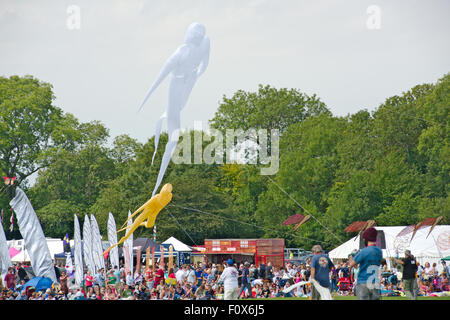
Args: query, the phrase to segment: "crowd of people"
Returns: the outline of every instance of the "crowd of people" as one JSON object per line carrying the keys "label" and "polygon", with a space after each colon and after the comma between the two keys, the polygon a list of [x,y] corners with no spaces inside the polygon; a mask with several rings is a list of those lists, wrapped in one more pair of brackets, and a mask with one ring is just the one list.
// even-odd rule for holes
{"label": "crowd of people", "polygon": [[[283,294],[283,289],[297,281],[306,280],[310,277],[310,269],[308,264],[297,265],[287,263],[286,268],[273,267],[270,263],[257,266],[249,262],[228,264],[226,260],[221,264],[204,263],[188,264],[179,267],[175,264],[171,269],[158,265],[153,271],[153,266],[135,271],[133,275],[124,266],[99,270],[93,275],[86,269],[82,286],[75,285],[74,276],[67,273],[65,267],[61,265],[55,265],[55,270],[59,281],[44,291],[36,291],[34,287],[23,288],[29,279],[25,270],[28,265],[19,263],[10,268],[4,280],[0,282],[1,289],[0,300],[114,300],[219,300],[224,299],[226,282],[224,269],[232,265],[236,271],[237,289],[240,299],[249,298],[263,298],[287,296],[293,297],[294,294]],[[306,287],[299,296],[308,296],[310,292],[310,287]]]}
{"label": "crowd of people", "polygon": [[[372,294],[367,289],[365,283],[367,279],[364,260],[368,252],[361,251],[350,256],[347,262],[333,264],[319,246],[313,247],[314,256],[302,264],[288,263],[283,267],[261,264],[257,266],[248,261],[237,263],[230,259],[217,264],[208,263],[188,264],[169,268],[162,264],[157,266],[139,267],[133,274],[123,266],[98,270],[95,274],[85,271],[82,286],[75,285],[74,276],[68,274],[64,266],[55,265],[58,282],[45,290],[37,290],[33,287],[24,287],[29,277],[24,263],[12,266],[4,278],[0,280],[0,300],[181,300],[226,300],[254,298],[307,297],[314,300],[321,298],[309,281],[314,278],[333,295],[355,295],[358,285],[360,294]],[[443,260],[440,269],[434,263],[432,267],[428,262],[423,266],[418,265],[408,250],[405,258],[393,259],[393,264],[397,266],[403,265],[403,272],[396,268],[392,271],[387,270],[387,265],[381,266],[378,276],[380,285],[375,294],[412,292],[412,299],[438,291],[449,291],[448,277],[450,269]],[[300,282],[309,282],[290,291],[285,289]]]}

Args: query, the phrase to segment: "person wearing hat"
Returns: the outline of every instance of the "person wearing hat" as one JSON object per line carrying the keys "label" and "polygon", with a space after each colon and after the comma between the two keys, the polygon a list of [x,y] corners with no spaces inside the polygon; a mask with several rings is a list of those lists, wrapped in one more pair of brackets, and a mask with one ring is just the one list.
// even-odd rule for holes
{"label": "person wearing hat", "polygon": [[417,300],[417,273],[418,267],[415,259],[410,250],[405,250],[405,258],[397,259],[393,257],[390,259],[395,263],[403,265],[403,272],[402,276],[403,286],[404,291],[409,300]]}
{"label": "person wearing hat", "polygon": [[[310,277],[314,279],[323,287],[329,290],[330,286],[330,277],[329,275],[331,270],[334,266],[333,262],[329,259],[328,255],[324,254],[321,245],[314,245],[311,250],[314,255],[311,260],[310,265],[311,269],[311,273]],[[313,284],[311,287],[311,300],[319,300],[320,294],[316,287]]]}
{"label": "person wearing hat", "polygon": [[224,300],[238,300],[238,272],[234,266],[234,263],[232,259],[228,259],[226,262],[226,266],[221,275],[218,281],[224,283]]}
{"label": "person wearing hat", "polygon": [[355,265],[359,265],[358,280],[355,289],[355,293],[359,300],[380,300],[380,278],[379,274],[382,257],[382,250],[376,246],[377,232],[375,228],[372,227],[365,230],[362,236],[365,241],[366,247],[359,251],[354,257],[350,256],[349,259],[349,265],[352,269]]}

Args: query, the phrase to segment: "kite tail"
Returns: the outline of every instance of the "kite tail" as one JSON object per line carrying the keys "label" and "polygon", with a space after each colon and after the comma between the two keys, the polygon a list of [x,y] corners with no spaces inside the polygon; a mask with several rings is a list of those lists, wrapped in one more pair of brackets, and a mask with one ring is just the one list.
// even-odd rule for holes
{"label": "kite tail", "polygon": [[152,164],[153,166],[154,159],[157,152],[158,145],[161,132],[162,124],[163,121],[167,116],[166,112],[164,112],[157,122],[155,130],[155,149],[154,153],[152,157]]}
{"label": "kite tail", "polygon": [[117,246],[118,246],[119,243],[117,243],[111,246],[102,253],[102,255],[106,254],[107,253],[112,249]]}

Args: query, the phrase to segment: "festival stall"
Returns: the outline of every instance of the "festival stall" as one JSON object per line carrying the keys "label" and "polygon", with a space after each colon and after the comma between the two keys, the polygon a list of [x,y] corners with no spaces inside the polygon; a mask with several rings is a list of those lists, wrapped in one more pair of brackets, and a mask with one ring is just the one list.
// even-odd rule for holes
{"label": "festival stall", "polygon": [[197,250],[193,247],[187,245],[180,241],[174,237],[171,237],[162,243],[164,245],[172,245],[174,253],[176,256],[176,260],[178,265],[189,264],[196,264],[199,262],[204,262],[205,258],[204,254],[200,251]]}
{"label": "festival stall", "polygon": [[208,262],[217,263],[221,263],[229,258],[231,258],[238,263],[247,261],[256,264],[257,266],[271,262],[274,267],[284,267],[284,255],[285,243],[284,239],[205,239],[204,244],[204,249],[203,254],[205,255]]}
{"label": "festival stall", "polygon": [[[436,263],[440,266],[439,261],[450,254],[450,225],[437,225],[429,235],[429,228],[418,230],[411,242],[412,235],[408,234],[403,236],[398,236],[403,229],[407,226],[397,226],[385,227],[375,226],[376,231],[383,231],[385,239],[385,249],[382,249],[383,253],[383,258],[386,258],[389,267],[391,267],[389,258],[396,256],[403,257],[406,249],[409,249],[416,258],[419,263],[423,265],[426,261],[431,264]],[[359,236],[356,236],[329,252],[329,257],[334,261],[340,261],[347,260],[349,255],[354,250],[360,250],[360,245]]]}

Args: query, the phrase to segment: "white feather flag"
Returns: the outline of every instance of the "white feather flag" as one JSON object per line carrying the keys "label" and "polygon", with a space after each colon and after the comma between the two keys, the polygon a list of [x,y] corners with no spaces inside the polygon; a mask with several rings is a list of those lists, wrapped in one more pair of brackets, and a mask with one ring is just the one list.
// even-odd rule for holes
{"label": "white feather flag", "polygon": [[86,214],[85,217],[83,227],[83,244],[84,260],[88,269],[92,276],[96,273],[96,269],[95,265],[93,261],[92,252],[92,233],[90,221],[89,217]]}
{"label": "white feather flag", "polygon": [[75,281],[76,285],[81,286],[82,284],[84,272],[83,260],[82,255],[82,247],[81,238],[80,227],[78,219],[75,213],[74,218],[74,249],[75,275],[74,273]]}
{"label": "white feather flag", "polygon": [[101,237],[98,225],[94,215],[91,215],[91,219],[92,239],[92,253],[94,262],[97,270],[101,269],[101,268],[105,269],[105,265],[104,261],[102,243],[102,237]]}
{"label": "white feather flag", "polygon": [[50,279],[54,282],[57,282],[53,261],[42,228],[35,212],[29,200],[23,190],[17,187],[15,197],[9,202],[16,214],[17,222],[21,234],[24,240],[25,246],[30,258],[33,270],[36,276],[45,277]]}
{"label": "white feather flag", "polygon": [[[128,266],[130,272],[131,270],[131,274],[132,276],[134,275],[133,270],[133,234],[131,234],[129,238],[124,242],[124,248],[126,247],[128,248],[126,252],[124,249],[124,255],[127,254],[129,255],[125,258],[128,260],[129,265]],[[133,222],[132,219],[129,219],[127,225],[128,226],[132,225]],[[128,217],[129,218],[131,217],[131,213],[129,210]]]}
{"label": "white feather flag", "polygon": [[0,271],[1,279],[3,280],[7,273],[8,272],[8,268],[12,266],[12,262],[11,261],[8,247],[6,238],[2,224],[0,224]]}
{"label": "white feather flag", "polygon": [[[113,214],[110,211],[108,219],[108,240],[111,246],[117,243],[117,233],[116,226]],[[115,266],[119,267],[119,262],[118,247],[116,246],[110,250],[110,255],[109,255],[112,268],[116,267]]]}

